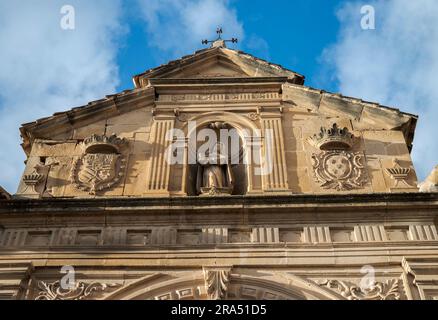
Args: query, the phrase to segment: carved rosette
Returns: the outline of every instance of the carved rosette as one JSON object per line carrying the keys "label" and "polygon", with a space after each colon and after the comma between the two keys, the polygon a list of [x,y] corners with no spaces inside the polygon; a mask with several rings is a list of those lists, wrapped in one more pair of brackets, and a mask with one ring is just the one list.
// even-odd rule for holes
{"label": "carved rosette", "polygon": [[349,132],[347,128],[338,128],[336,122],[331,128],[327,129],[322,127],[319,133],[314,135],[308,139],[309,143],[322,151],[312,154],[312,162],[314,177],[315,181],[324,189],[334,189],[338,191],[349,190],[363,187],[367,181],[363,163],[364,157],[362,153],[358,152],[349,151],[353,145],[354,141],[354,136]]}
{"label": "carved rosette", "polygon": [[114,135],[108,137],[104,135],[93,135],[82,142],[83,154],[73,162],[71,176],[71,180],[74,186],[81,190],[89,192],[89,194],[94,195],[99,191],[111,188],[119,182],[123,176],[126,160],[121,150],[127,143],[127,140],[118,138]]}
{"label": "carved rosette", "polygon": [[108,284],[96,282],[90,283],[86,283],[81,281],[77,281],[73,287],[68,289],[63,289],[59,280],[52,283],[46,283],[41,280],[38,284],[40,291],[35,300],[86,300],[91,298],[95,298],[95,296],[98,292],[102,292],[112,287],[116,287],[116,284]]}
{"label": "carved rosette", "polygon": [[321,153],[312,155],[314,176],[316,181],[319,183],[322,188],[329,189],[335,189],[339,191],[344,190],[349,190],[362,187],[366,182],[366,178],[364,172],[364,167],[362,163],[363,159],[363,155],[359,152],[355,153],[346,151],[340,151],[336,150],[334,151],[324,151]]}
{"label": "carved rosette", "polygon": [[230,278],[230,269],[208,269],[204,268],[204,277],[207,294],[210,300],[218,300],[225,299],[227,294],[228,286]]}
{"label": "carved rosette", "polygon": [[398,279],[391,279],[384,282],[380,282],[374,281],[368,288],[363,288],[359,286],[354,284],[350,284],[344,281],[336,280],[327,280],[327,279],[317,283],[321,286],[324,286],[337,292],[342,296],[349,300],[399,300],[400,298]]}
{"label": "carved rosette", "polygon": [[252,112],[247,115],[247,116],[250,120],[255,121],[259,119],[259,115],[255,112]]}

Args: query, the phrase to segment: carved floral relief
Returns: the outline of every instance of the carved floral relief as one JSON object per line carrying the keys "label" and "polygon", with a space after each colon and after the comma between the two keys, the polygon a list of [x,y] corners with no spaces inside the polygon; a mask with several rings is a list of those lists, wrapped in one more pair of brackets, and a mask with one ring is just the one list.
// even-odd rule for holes
{"label": "carved floral relief", "polygon": [[218,269],[214,269],[204,268],[204,277],[207,294],[210,300],[218,300],[225,299],[227,295],[228,287],[230,279],[230,268]]}
{"label": "carved floral relief", "polygon": [[47,283],[41,280],[38,284],[40,291],[35,299],[36,300],[86,300],[91,298],[95,298],[95,295],[106,290],[111,287],[116,287],[116,284],[107,284],[98,282],[86,283],[81,281],[77,281],[73,287],[65,289],[61,287],[61,283],[59,280],[52,283]]}
{"label": "carved floral relief", "polygon": [[324,286],[337,292],[347,299],[350,300],[399,300],[400,298],[398,279],[393,279],[387,280],[383,282],[374,281],[369,287],[363,288],[355,284],[349,283],[345,281],[335,280],[326,280],[319,282],[319,286]]}

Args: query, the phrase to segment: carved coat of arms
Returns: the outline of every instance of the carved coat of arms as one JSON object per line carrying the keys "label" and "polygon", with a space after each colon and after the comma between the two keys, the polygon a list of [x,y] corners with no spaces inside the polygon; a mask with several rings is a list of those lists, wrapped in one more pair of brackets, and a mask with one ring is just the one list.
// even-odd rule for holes
{"label": "carved coat of arms", "polygon": [[362,156],[360,153],[356,153],[345,151],[325,151],[321,153],[312,155],[314,173],[317,181],[321,183],[321,187],[328,189],[345,190],[350,190],[362,186],[364,181],[364,167],[362,163]]}
{"label": "carved coat of arms", "polygon": [[335,123],[330,129],[321,128],[321,132],[308,139],[310,143],[322,151],[312,155],[312,162],[315,181],[319,183],[322,188],[339,190],[349,190],[362,187],[367,182],[363,161],[363,154],[359,152],[355,152],[349,151],[353,144],[353,134],[350,133],[347,128],[339,129]]}
{"label": "carved coat of arms", "polygon": [[110,188],[116,184],[124,174],[125,162],[124,156],[120,152],[120,147],[127,142],[123,139],[120,139],[113,135],[109,137],[105,136],[93,135],[83,141],[82,145],[85,152],[73,162],[71,178],[73,183],[77,188],[89,192],[92,196],[98,191]]}

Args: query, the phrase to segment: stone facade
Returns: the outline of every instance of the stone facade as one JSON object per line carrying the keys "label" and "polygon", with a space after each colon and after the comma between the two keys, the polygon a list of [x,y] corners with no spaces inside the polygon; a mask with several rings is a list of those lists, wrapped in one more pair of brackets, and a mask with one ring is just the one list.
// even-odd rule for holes
{"label": "stone facade", "polygon": [[[216,45],[133,77],[135,88],[22,126],[23,148],[27,155],[26,167],[17,192],[12,196],[2,191],[0,201],[0,298],[21,299],[220,299],[438,299],[438,192],[419,192],[417,179],[410,155],[417,117],[386,106],[306,87],[302,75],[241,52]],[[215,129],[227,127],[238,132],[239,147],[238,158],[260,157],[260,161],[244,161],[228,166],[228,188],[211,188],[203,195],[196,186],[197,170],[187,160],[200,149],[189,141],[192,133],[206,127]],[[73,287],[63,289],[61,267],[74,267],[76,281]],[[168,155],[182,154],[183,163],[170,163]],[[166,134],[176,128],[182,135]],[[268,170],[265,166],[268,155],[272,165]],[[372,279],[365,287],[363,280]]]}

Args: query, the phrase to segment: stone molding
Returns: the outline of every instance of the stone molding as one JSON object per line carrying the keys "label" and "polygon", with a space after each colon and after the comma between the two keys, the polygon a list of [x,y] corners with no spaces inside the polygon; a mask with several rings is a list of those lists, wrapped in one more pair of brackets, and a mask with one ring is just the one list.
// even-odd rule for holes
{"label": "stone molding", "polygon": [[261,101],[265,100],[270,101],[277,101],[281,100],[281,95],[277,92],[238,92],[234,93],[222,93],[200,94],[182,94],[164,95],[160,95],[158,99],[159,102],[177,103],[188,102],[205,102],[211,103],[229,101]]}
{"label": "stone molding", "polygon": [[[403,237],[396,239],[389,239],[388,233],[383,224],[369,225],[364,224],[347,227],[344,226],[342,230],[348,240],[332,240],[332,233],[340,230],[337,225],[294,226],[293,224],[285,224],[280,227],[250,227],[248,232],[241,228],[237,229],[228,227],[207,228],[173,227],[139,227],[135,225],[119,227],[112,226],[98,227],[26,228],[9,228],[0,230],[0,248],[19,248],[25,247],[40,248],[73,246],[74,247],[105,247],[112,246],[133,247],[182,246],[180,245],[196,247],[221,244],[236,245],[245,243],[250,244],[298,243],[307,244],[347,243],[360,242],[364,243],[383,242],[390,243],[395,241],[400,242],[438,241],[436,226],[432,224],[401,225],[396,228],[390,228],[391,232],[397,231]],[[288,232],[298,232],[302,235],[295,241],[282,240]],[[243,233],[248,233],[247,238]]]}

